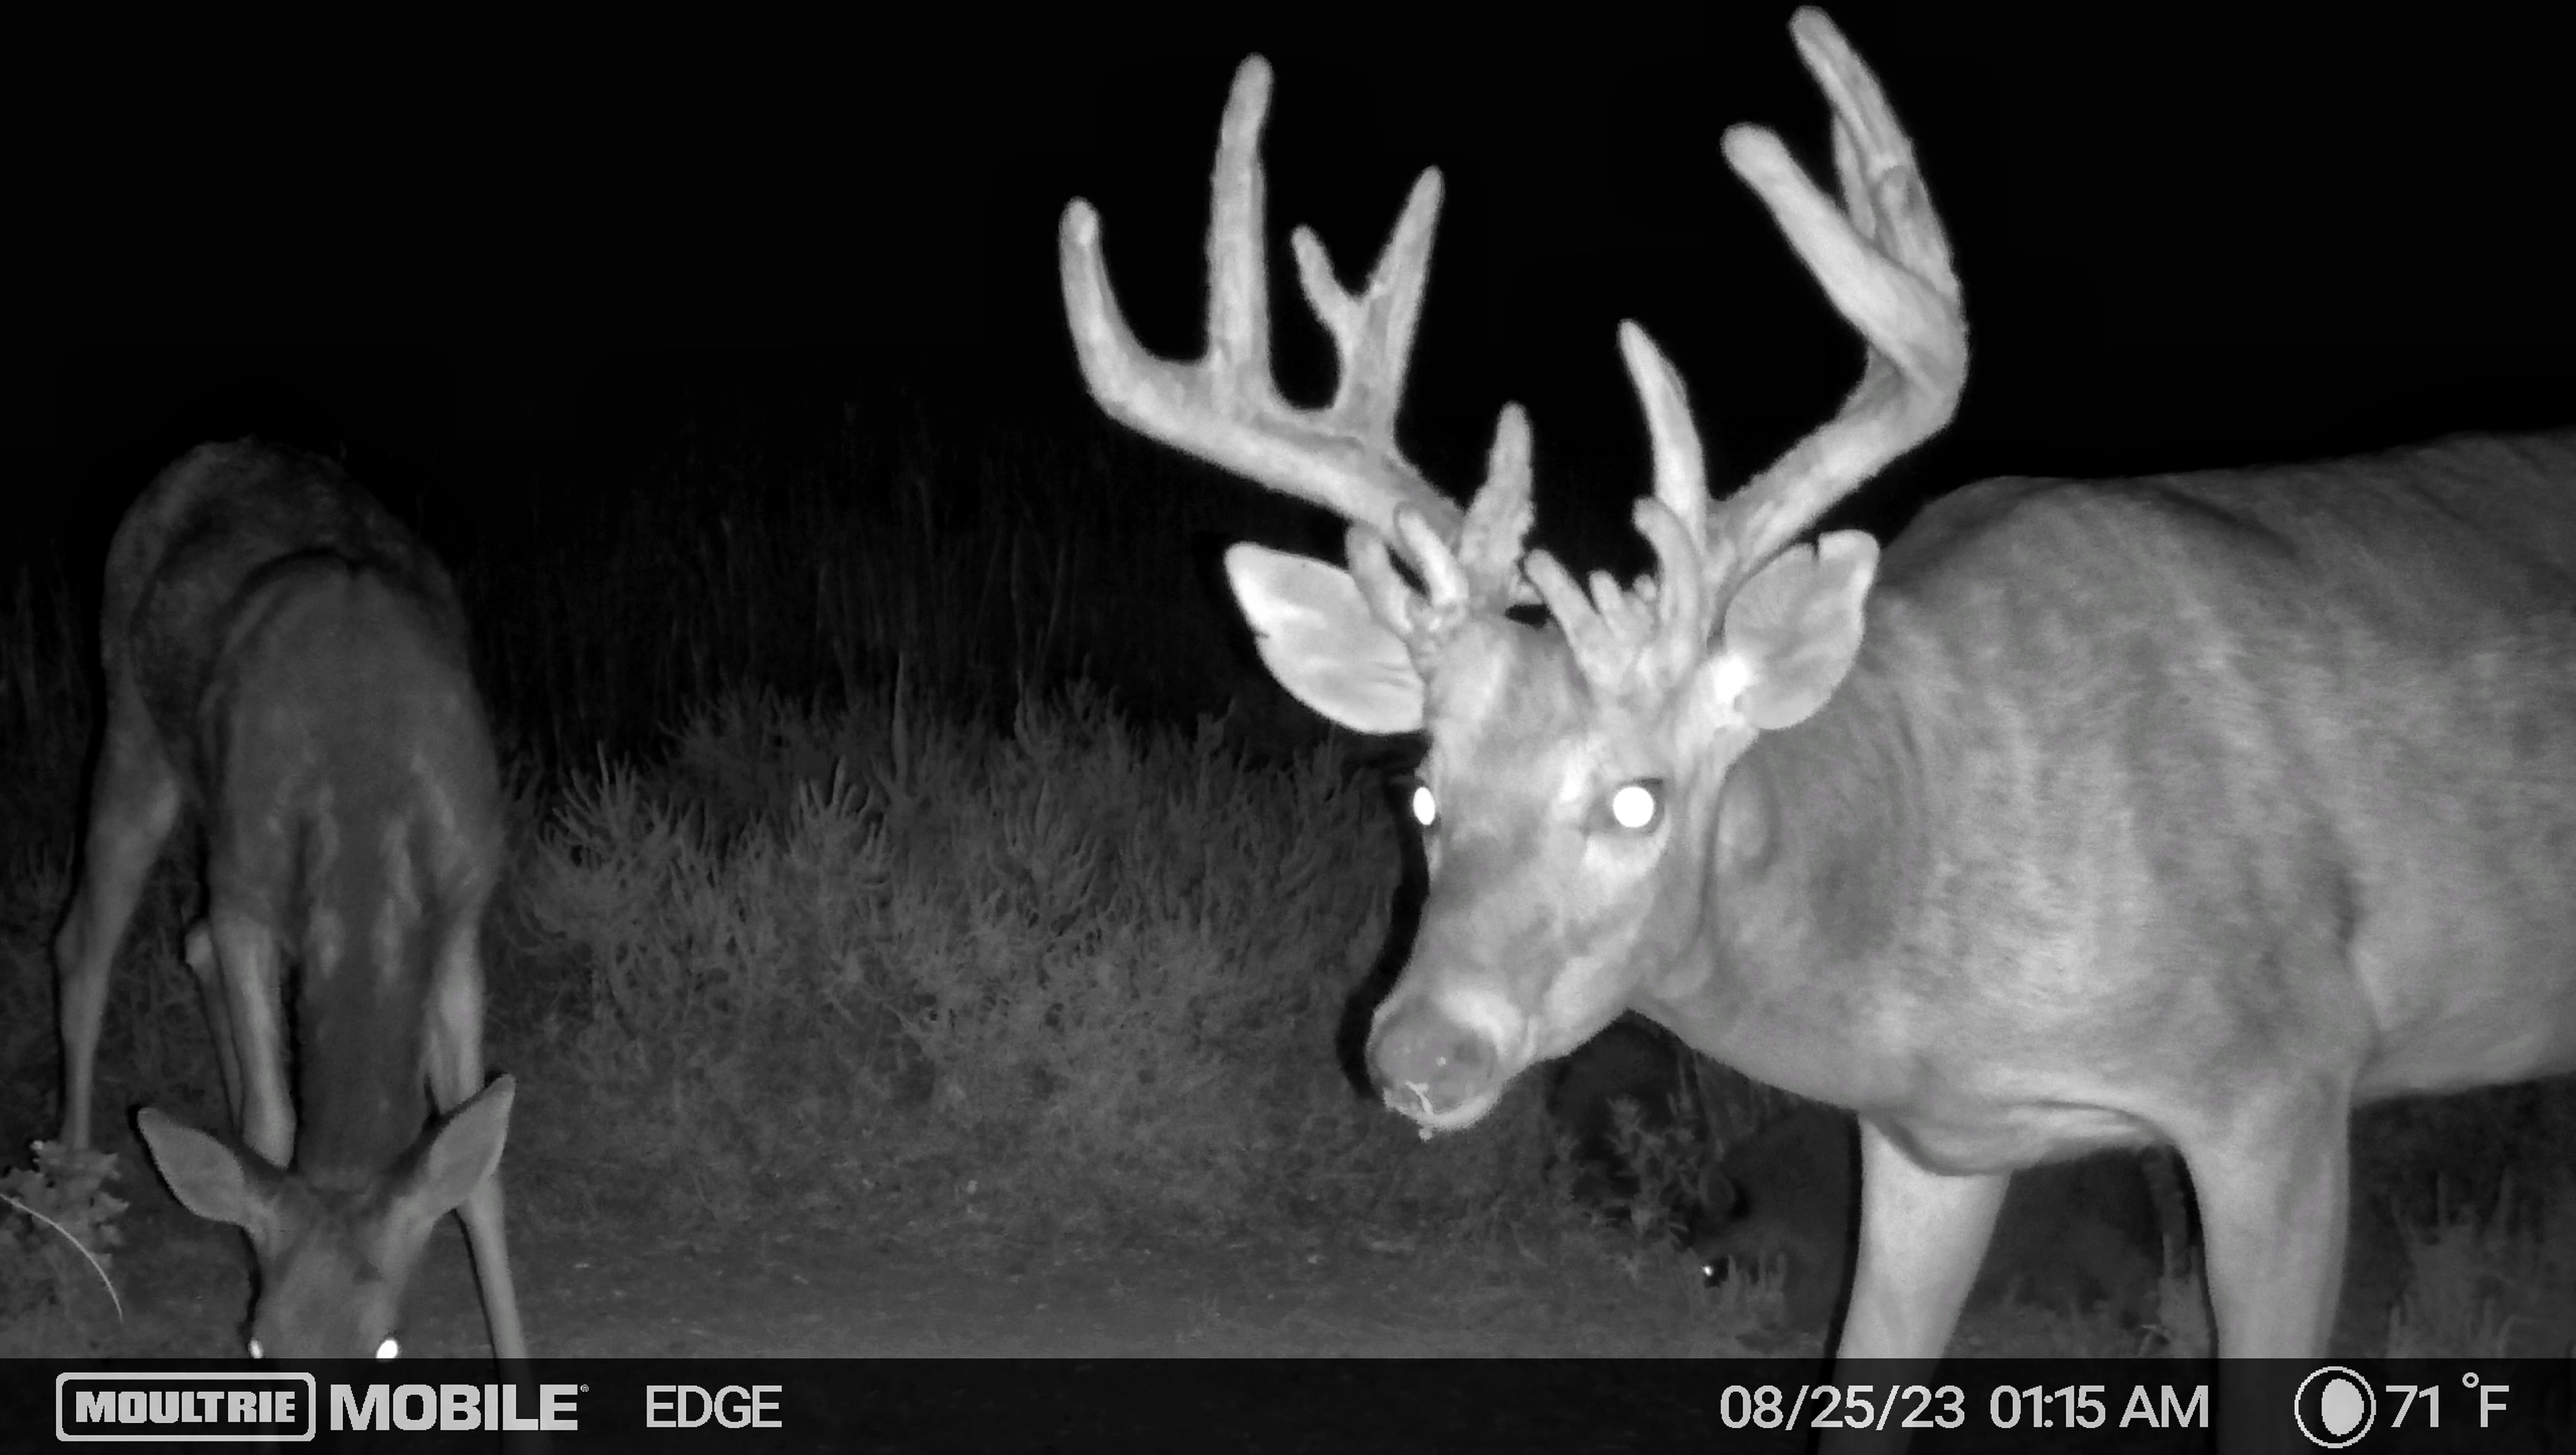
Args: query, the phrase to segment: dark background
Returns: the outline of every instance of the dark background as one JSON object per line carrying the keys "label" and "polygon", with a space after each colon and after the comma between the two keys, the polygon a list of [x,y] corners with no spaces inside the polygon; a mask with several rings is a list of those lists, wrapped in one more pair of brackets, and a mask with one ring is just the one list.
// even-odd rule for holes
{"label": "dark background", "polygon": [[[1643,439],[1612,340],[1618,318],[1644,322],[1687,376],[1723,490],[1835,407],[1858,351],[1715,150],[1725,124],[1761,121],[1829,176],[1824,107],[1788,42],[1785,7],[1581,7],[1440,31],[1290,9],[1168,20],[1095,11],[886,22],[624,16],[575,33],[429,13],[344,31],[29,37],[17,153],[21,294],[3,345],[16,544],[86,577],[117,512],[153,471],[195,441],[254,432],[336,453],[395,504],[501,513],[550,494],[615,494],[635,457],[719,415],[752,432],[805,415],[916,420],[960,443],[981,429],[1104,431],[1073,370],[1056,287],[1055,219],[1075,194],[1101,207],[1114,283],[1139,334],[1165,353],[1196,351],[1207,165],[1232,68],[1258,48],[1278,70],[1268,156],[1276,266],[1289,224],[1316,225],[1349,282],[1363,276],[1416,170],[1438,164],[1450,183],[1403,435],[1435,480],[1471,485],[1501,402],[1527,403],[1537,430],[1544,538],[1578,500],[1619,504],[1643,484]],[[1969,396],[1949,434],[1863,496],[1858,521],[1887,530],[1924,496],[1987,473],[2118,473],[2361,450],[2455,429],[2550,426],[2571,421],[2568,26],[2533,8],[2439,6],[2303,11],[2057,7],[2043,20],[1948,6],[1836,10],[1910,130],[1960,260],[1974,345]],[[1276,267],[1289,391],[1318,398],[1330,372],[1284,267]]]}

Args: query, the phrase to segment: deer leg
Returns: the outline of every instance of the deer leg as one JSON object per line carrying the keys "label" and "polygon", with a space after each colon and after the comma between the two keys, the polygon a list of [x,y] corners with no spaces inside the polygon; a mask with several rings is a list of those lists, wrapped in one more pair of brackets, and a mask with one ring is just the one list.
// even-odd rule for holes
{"label": "deer leg", "polygon": [[219,1070],[235,1136],[243,1135],[247,1127],[247,1087],[226,988],[210,931],[203,919],[192,925],[183,940],[185,961],[199,984],[201,1002],[217,1054]]}
{"label": "deer leg", "polygon": [[2192,1194],[2184,1182],[2184,1170],[2178,1154],[2171,1146],[2159,1144],[2140,1152],[2142,1174],[2147,1180],[2159,1230],[2162,1272],[2169,1276],[2181,1275],[2198,1255],[2200,1241],[2193,1231],[2195,1217]]}
{"label": "deer leg", "polygon": [[2312,1358],[2324,1354],[2339,1288],[2348,1199],[2348,1099],[2339,1087],[2314,1089],[2276,1105],[2239,1108],[2229,1123],[2183,1149],[2200,1206],[2204,1259],[2219,1354],[2226,1358]]}
{"label": "deer leg", "polygon": [[[1838,1367],[1858,1359],[1899,1361],[1869,1371],[1876,1383],[1929,1382],[1983,1261],[2011,1174],[1951,1176],[1925,1169],[1867,1117],[1859,1120],[1860,1161],[1858,1246],[1852,1288],[1836,1354]],[[1831,1431],[1817,1447],[1833,1455],[1902,1450],[1908,1438],[1902,1430]]]}
{"label": "deer leg", "polygon": [[2348,1099],[2342,1085],[2317,1085],[2280,1099],[2232,1107],[2230,1120],[2182,1146],[2199,1204],[2205,1272],[2220,1366],[2216,1410],[2219,1449],[2235,1451],[2291,1447],[2279,1417],[2280,1391],[2260,1376],[2257,1359],[2314,1358],[2325,1354],[2339,1283],[2348,1194]]}
{"label": "deer leg", "polygon": [[54,945],[59,987],[59,1026],[63,1049],[64,1141],[73,1148],[87,1148],[91,1140],[94,1067],[112,964],[151,870],[179,814],[183,798],[178,776],[153,736],[146,711],[130,685],[109,704],[109,723],[94,783],[79,886]]}
{"label": "deer leg", "polygon": [[1836,1357],[1938,1360],[1982,1263],[2011,1175],[1950,1176],[1923,1168],[1868,1118],[1860,1119],[1860,1210],[1858,1247],[1852,1291]]}
{"label": "deer leg", "polygon": [[219,976],[234,1058],[228,1065],[241,1080],[238,1131],[244,1145],[279,1169],[291,1165],[297,1120],[286,1076],[281,948],[273,929],[261,920],[218,903],[211,908],[205,928]]}
{"label": "deer leg", "polygon": [[[430,1088],[440,1115],[447,1116],[484,1089],[480,1040],[483,1023],[482,975],[476,941],[480,915],[464,915],[442,950],[430,1007],[428,1031]],[[526,1359],[527,1352],[507,1249],[501,1174],[497,1161],[457,1208],[472,1252],[496,1357],[507,1363]]]}

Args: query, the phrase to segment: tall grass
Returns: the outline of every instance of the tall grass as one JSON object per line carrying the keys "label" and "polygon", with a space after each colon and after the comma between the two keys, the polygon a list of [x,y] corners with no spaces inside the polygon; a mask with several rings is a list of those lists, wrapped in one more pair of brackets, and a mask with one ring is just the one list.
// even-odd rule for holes
{"label": "tall grass", "polygon": [[1330,1208],[1336,1218],[1476,1217],[1541,1143],[1526,1115],[1435,1158],[1344,1082],[1330,1052],[1345,995],[1384,933],[1395,850],[1375,794],[1356,786],[1329,750],[1280,768],[1247,767],[1215,731],[1139,730],[1080,689],[1023,703],[1004,735],[913,717],[884,697],[825,712],[772,699],[731,699],[699,713],[658,775],[610,766],[568,793],[521,878],[529,923],[567,953],[582,993],[520,1056],[565,1138],[649,1197],[701,1217],[773,1216],[782,1203],[858,1220],[1014,1235],[1187,1227],[1211,1235],[1274,1222],[1287,1208]]}
{"label": "tall grass", "polygon": [[94,730],[88,664],[94,633],[58,560],[38,565],[20,564],[5,583],[5,612],[0,612],[0,861],[12,874],[59,853],[63,843],[57,831],[75,815],[82,770]]}

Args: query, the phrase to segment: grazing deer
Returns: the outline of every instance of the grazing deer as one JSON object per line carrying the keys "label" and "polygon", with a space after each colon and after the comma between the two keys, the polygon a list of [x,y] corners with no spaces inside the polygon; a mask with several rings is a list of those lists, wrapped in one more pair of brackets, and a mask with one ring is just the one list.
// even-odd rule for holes
{"label": "grazing deer", "polygon": [[196,1214],[242,1226],[258,1253],[260,1287],[249,1346],[255,1358],[391,1355],[404,1289],[440,1217],[462,1210],[498,1356],[526,1357],[505,1246],[499,1164],[514,1090],[508,1076],[483,1085],[480,920],[502,862],[501,805],[493,750],[469,669],[466,627],[450,581],[430,553],[327,460],[246,442],[200,447],[164,472],[129,511],[109,548],[101,636],[108,700],[80,884],[56,944],[65,1064],[65,1141],[89,1145],[94,1061],[111,965],[152,864],[184,813],[202,826],[207,905],[186,937],[243,1147],[144,1109],[138,1127],[178,1199]]}
{"label": "grazing deer", "polygon": [[[1966,375],[1967,338],[1946,238],[1881,88],[1824,15],[1804,10],[1791,29],[1833,108],[1838,207],[1763,129],[1733,128],[1722,148],[1868,350],[1859,385],[1840,412],[1726,501],[1712,502],[1682,382],[1637,326],[1619,332],[1653,445],[1653,492],[1633,512],[1657,564],[1631,588],[1530,551],[1530,433],[1516,406],[1502,411],[1485,482],[1462,514],[1403,457],[1394,432],[1440,190],[1435,172],[1418,181],[1365,293],[1345,292],[1310,232],[1292,237],[1303,292],[1337,346],[1341,377],[1328,406],[1291,409],[1271,379],[1259,138],[1271,73],[1247,60],[1225,111],[1212,189],[1207,357],[1190,365],[1149,355],[1108,291],[1096,212],[1075,200],[1060,224],[1061,279],[1082,374],[1108,413],[1142,432],[1349,519],[1348,569],[1238,544],[1228,574],[1270,670],[1311,708],[1354,731],[1429,735],[1414,811],[1424,830],[1430,881],[1410,962],[1376,1013],[1367,1058],[1388,1103],[1432,1132],[1475,1123],[1514,1076],[1636,1009],[1724,1064],[1860,1115],[1861,1228],[1840,1356],[1929,1360],[1944,1349],[2015,1170],[2104,1148],[2170,1142],[2196,1185],[2219,1351],[2236,1356],[2313,1356],[2327,1335],[2346,1220],[2348,1113],[2358,1101],[2544,1076],[2576,1065],[2576,439],[2464,438],[2337,464],[2107,481],[1994,480],[1939,500],[1887,551],[1853,530],[1794,545],[1829,506],[1950,419]],[[1553,620],[1533,626],[1504,613],[1535,601]]]}

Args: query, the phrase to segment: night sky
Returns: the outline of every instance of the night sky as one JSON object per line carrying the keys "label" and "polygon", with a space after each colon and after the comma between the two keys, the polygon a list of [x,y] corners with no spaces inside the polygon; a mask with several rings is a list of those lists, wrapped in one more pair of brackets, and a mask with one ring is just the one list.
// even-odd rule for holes
{"label": "night sky", "polygon": [[[548,462],[612,449],[715,400],[925,397],[1027,428],[1093,429],[1064,336],[1053,252],[1060,208],[1078,194],[1101,208],[1113,281],[1139,334],[1167,354],[1197,351],[1206,175],[1232,69],[1257,48],[1278,72],[1267,149],[1286,380],[1311,400],[1328,386],[1323,350],[1285,273],[1287,225],[1317,226],[1348,282],[1363,277],[1416,170],[1437,164],[1450,183],[1403,435],[1416,460],[1453,491],[1473,483],[1500,403],[1532,408],[1545,502],[1641,487],[1644,443],[1613,342],[1619,318],[1644,322],[1687,377],[1722,489],[1832,410],[1857,370],[1858,351],[1715,149],[1726,124],[1762,121],[1822,170],[1826,111],[1788,41],[1785,6],[1682,10],[1576,7],[1551,30],[1488,22],[1478,35],[1415,33],[1294,12],[1154,33],[1086,12],[1090,29],[807,29],[730,20],[563,35],[502,31],[304,36],[293,50],[65,49],[45,64],[63,97],[19,138],[28,169],[14,231],[40,245],[7,356],[21,539],[103,530],[149,473],[194,441],[251,432],[339,451],[390,495],[523,488]],[[1919,497],[1989,473],[2099,473],[2255,461],[2388,445],[2450,430],[2576,423],[2566,26],[2452,6],[2335,10],[2327,23],[2182,17],[2161,6],[2033,25],[1836,9],[1910,131],[1961,263],[1974,350],[1967,401],[1950,433],[1863,497],[1865,524],[1895,524]]]}

